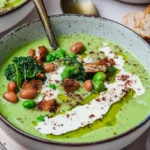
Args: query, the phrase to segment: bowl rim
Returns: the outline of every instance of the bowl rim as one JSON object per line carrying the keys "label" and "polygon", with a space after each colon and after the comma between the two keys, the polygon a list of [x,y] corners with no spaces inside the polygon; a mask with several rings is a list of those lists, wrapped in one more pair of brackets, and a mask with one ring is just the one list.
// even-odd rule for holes
{"label": "bowl rim", "polygon": [[12,7],[11,9],[4,11],[0,12],[0,17],[4,16],[15,11],[15,10],[19,9],[30,1],[31,0],[24,0],[22,3],[15,7]]}
{"label": "bowl rim", "polygon": [[[0,121],[4,121],[2,122],[9,127],[14,131],[25,137],[30,139],[35,140],[42,143],[55,145],[60,146],[68,146],[72,147],[85,146],[90,146],[95,145],[102,144],[116,140],[124,137],[135,131],[136,131],[146,124],[150,121],[150,114],[143,120],[137,125],[126,131],[120,134],[106,139],[93,142],[84,142],[80,143],[62,142],[54,141],[41,138],[37,137],[25,132],[11,124],[10,122],[6,120],[4,116],[1,113],[0,116]],[[78,14],[57,14],[59,15],[55,15],[49,16],[49,18],[53,18],[67,16],[71,17],[72,16],[83,17],[99,19],[102,19],[106,21],[112,22],[118,24],[123,27],[129,30],[133,33],[149,47],[150,50],[150,46],[147,41],[146,41],[140,36],[135,32],[129,28],[123,25],[122,24],[107,18],[94,16]],[[40,19],[36,19],[28,23],[22,25],[18,27],[17,27],[4,36],[1,40],[0,38],[0,44],[4,42],[6,39],[15,34],[15,32],[16,32],[34,23],[42,21]]]}

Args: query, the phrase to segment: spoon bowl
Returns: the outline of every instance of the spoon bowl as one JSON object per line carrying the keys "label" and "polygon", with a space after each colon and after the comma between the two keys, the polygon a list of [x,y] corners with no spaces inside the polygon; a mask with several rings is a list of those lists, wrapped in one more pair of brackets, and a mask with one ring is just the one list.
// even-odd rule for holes
{"label": "spoon bowl", "polygon": [[85,14],[89,15],[100,16],[98,11],[97,9],[91,0],[61,0],[61,7],[64,13],[80,14]]}

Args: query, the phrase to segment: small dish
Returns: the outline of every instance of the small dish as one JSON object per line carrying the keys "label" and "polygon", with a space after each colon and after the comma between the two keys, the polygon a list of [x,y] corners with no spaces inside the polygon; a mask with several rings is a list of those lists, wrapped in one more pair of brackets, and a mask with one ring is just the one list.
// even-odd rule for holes
{"label": "small dish", "polygon": [[118,0],[120,1],[128,3],[137,4],[146,4],[150,3],[150,0]]}
{"label": "small dish", "polygon": [[15,25],[17,24],[27,16],[30,14],[34,7],[34,4],[31,2],[26,1],[26,2],[12,10],[6,13],[0,13],[0,33],[1,33],[11,28]]}
{"label": "small dish", "polygon": [[[16,4],[15,3],[14,1],[12,2],[13,3],[7,6],[6,4],[3,4],[3,2],[1,2],[2,3],[2,5],[6,5],[6,7],[2,7],[2,8],[0,8],[0,16],[7,14],[23,6],[23,5],[25,5],[29,0],[19,1],[20,2],[16,1]],[[16,5],[15,7],[14,5]],[[5,3],[5,2],[4,2]],[[9,3],[9,2],[8,3]]]}

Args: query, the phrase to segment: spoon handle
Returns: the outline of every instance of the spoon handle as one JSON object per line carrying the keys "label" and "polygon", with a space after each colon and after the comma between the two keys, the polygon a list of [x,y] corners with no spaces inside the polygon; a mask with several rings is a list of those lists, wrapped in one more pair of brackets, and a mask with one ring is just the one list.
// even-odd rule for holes
{"label": "spoon handle", "polygon": [[48,18],[48,16],[44,5],[43,0],[33,0],[34,3],[36,7],[38,12],[41,19],[46,32],[47,36],[49,40],[50,46],[51,44],[52,49],[56,50],[58,48],[58,44],[55,37],[54,32],[53,32],[51,24]]}
{"label": "spoon handle", "polygon": [[7,150],[4,145],[0,142],[0,150]]}

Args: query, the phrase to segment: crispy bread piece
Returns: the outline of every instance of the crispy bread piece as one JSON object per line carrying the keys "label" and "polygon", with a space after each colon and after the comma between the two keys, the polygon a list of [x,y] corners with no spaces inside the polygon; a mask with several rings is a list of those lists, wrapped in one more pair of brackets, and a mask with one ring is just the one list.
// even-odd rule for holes
{"label": "crispy bread piece", "polygon": [[130,28],[137,33],[142,37],[148,41],[150,41],[150,5],[149,5],[144,12],[145,13],[140,12],[132,13],[127,14],[124,18],[123,16],[122,24],[123,24],[128,27]]}
{"label": "crispy bread piece", "polygon": [[57,106],[56,101],[57,100],[53,99],[49,101],[45,100],[41,100],[43,101],[39,102],[37,106],[39,110],[44,111],[54,111],[52,112],[56,111],[56,108],[58,108],[58,104]]}
{"label": "crispy bread piece", "polygon": [[91,73],[95,73],[100,71],[105,72],[106,72],[106,68],[107,69],[105,65],[100,65],[96,63],[85,63],[84,66],[84,70],[85,68],[86,72]]}
{"label": "crispy bread piece", "polygon": [[144,13],[144,17],[147,17],[145,16],[150,14],[150,5],[145,9]]}
{"label": "crispy bread piece", "polygon": [[144,16],[141,20],[139,26],[139,28],[143,30],[142,32],[141,30],[141,35],[145,35],[143,36],[150,38],[150,4],[146,9],[144,13]]}
{"label": "crispy bread piece", "polygon": [[132,12],[134,13],[130,13],[123,17],[122,22],[122,24],[130,28],[135,28],[139,27],[140,22],[143,17],[144,17],[144,13],[142,12],[134,12],[136,13]]}
{"label": "crispy bread piece", "polygon": [[46,47],[44,46],[39,46],[38,49],[40,60],[43,61],[45,60],[46,56],[48,53],[48,51]]}
{"label": "crispy bread piece", "polygon": [[27,90],[32,89],[37,91],[38,94],[41,90],[43,84],[41,80],[36,80],[34,79],[30,81],[25,81],[22,86],[22,87],[23,90]]}

